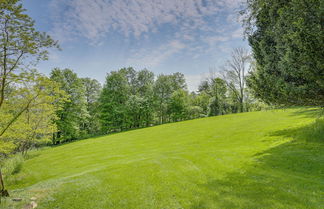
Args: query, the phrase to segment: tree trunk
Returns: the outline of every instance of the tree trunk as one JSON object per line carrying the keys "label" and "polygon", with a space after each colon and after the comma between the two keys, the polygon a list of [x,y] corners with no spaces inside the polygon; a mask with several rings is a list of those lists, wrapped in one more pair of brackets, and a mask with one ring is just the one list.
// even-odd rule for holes
{"label": "tree trunk", "polygon": [[0,197],[9,197],[9,194],[7,190],[5,189],[4,184],[2,173],[0,168],[0,182],[1,188],[0,193]]}

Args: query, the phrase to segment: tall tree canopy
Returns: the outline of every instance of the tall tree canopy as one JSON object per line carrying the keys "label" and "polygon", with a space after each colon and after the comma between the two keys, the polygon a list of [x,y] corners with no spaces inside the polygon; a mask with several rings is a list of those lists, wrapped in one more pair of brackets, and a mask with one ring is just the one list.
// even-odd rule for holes
{"label": "tall tree canopy", "polygon": [[106,80],[100,98],[100,107],[101,111],[100,115],[102,126],[104,133],[108,133],[110,131],[117,131],[125,129],[127,126],[127,114],[126,103],[130,94],[131,89],[129,84],[133,82],[129,78],[131,77],[129,72],[132,72],[132,70],[128,70],[124,68],[118,71],[113,71],[107,75]]}
{"label": "tall tree canopy", "polygon": [[282,104],[287,105],[324,105],[324,52],[323,48],[324,44],[324,5],[322,0],[309,0],[305,1],[297,0],[247,0],[247,8],[245,11],[246,18],[245,20],[248,39],[253,51],[254,57],[256,61],[256,67],[249,80],[248,84],[252,89],[255,95],[268,103]]}
{"label": "tall tree canopy", "polygon": [[85,121],[83,129],[88,133],[86,134],[94,135],[99,133],[101,129],[100,127],[99,116],[100,111],[99,110],[99,99],[101,91],[102,88],[100,83],[97,80],[89,78],[81,78],[81,80],[85,89],[85,94],[87,109],[89,116],[88,120]]}
{"label": "tall tree canopy", "polygon": [[81,79],[72,70],[68,69],[62,70],[57,68],[52,70],[50,78],[54,81],[60,84],[60,89],[64,91],[68,96],[68,101],[64,102],[62,109],[57,112],[58,119],[56,121],[58,131],[56,135],[53,139],[54,144],[63,141],[67,141],[79,138],[86,132],[85,125],[89,119],[89,116],[87,108],[87,100],[85,93],[85,88]]}
{"label": "tall tree canopy", "polygon": [[164,75],[162,74],[158,76],[155,82],[153,87],[155,104],[156,109],[158,113],[159,121],[160,124],[170,121],[170,115],[173,114],[171,110],[169,110],[170,99],[171,99],[173,93],[178,90],[183,89],[181,90],[186,90],[187,87],[184,76],[182,73],[176,72],[178,73],[174,73],[171,75]]}
{"label": "tall tree canopy", "polygon": [[46,48],[57,46],[57,42],[53,41],[50,36],[46,35],[45,33],[41,33],[35,30],[34,26],[34,22],[28,15],[24,14],[25,10],[22,6],[19,0],[2,0],[0,3],[0,109],[6,97],[6,89],[10,83],[14,82],[20,78],[19,74],[21,71],[26,70],[29,65],[37,63],[37,61],[47,59],[47,52]]}

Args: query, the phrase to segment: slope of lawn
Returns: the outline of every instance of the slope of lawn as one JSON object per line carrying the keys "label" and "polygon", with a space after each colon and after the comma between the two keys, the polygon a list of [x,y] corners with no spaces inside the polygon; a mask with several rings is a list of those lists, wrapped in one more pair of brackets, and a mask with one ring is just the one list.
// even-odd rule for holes
{"label": "slope of lawn", "polygon": [[160,209],[200,208],[324,208],[324,120],[316,119],[320,113],[318,109],[292,108],[294,109],[265,111],[213,117],[169,124],[84,140],[64,145],[32,152],[30,158],[23,163],[21,171],[6,180],[12,197],[21,197],[24,201],[16,203],[6,199],[4,207],[11,208],[19,208],[33,197],[37,197],[38,208],[90,209],[113,208],[145,209],[162,208]]}

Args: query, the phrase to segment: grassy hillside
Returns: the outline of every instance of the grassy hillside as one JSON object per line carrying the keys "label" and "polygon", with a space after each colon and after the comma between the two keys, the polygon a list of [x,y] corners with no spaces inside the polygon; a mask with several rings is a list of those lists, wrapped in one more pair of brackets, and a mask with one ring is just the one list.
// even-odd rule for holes
{"label": "grassy hillside", "polygon": [[5,207],[19,207],[32,197],[37,197],[38,208],[50,209],[55,208],[77,209],[126,208],[134,209],[171,208],[311,208],[324,208],[324,123],[320,120],[315,121],[319,111],[312,109],[297,109],[246,113],[193,120],[137,130],[96,138],[88,139],[65,145],[33,152],[30,158],[24,162],[21,170],[11,178],[7,179],[12,197],[24,197],[23,203],[14,203],[8,200]]}

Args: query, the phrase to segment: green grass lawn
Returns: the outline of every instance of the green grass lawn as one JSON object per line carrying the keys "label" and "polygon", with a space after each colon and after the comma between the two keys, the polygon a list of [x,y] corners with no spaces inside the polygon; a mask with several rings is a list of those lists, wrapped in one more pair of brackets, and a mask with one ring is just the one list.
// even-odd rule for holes
{"label": "green grass lawn", "polygon": [[286,110],[278,110],[237,114],[200,119],[169,124],[84,140],[64,145],[32,152],[30,158],[24,162],[21,171],[6,180],[12,197],[23,197],[23,202],[15,203],[8,199],[2,206],[9,208],[19,208],[33,197],[37,197],[38,208],[91,209],[113,208],[146,209],[161,208],[165,209],[196,208],[243,208],[247,209],[258,208],[324,208],[324,120],[316,120],[319,110],[294,108]]}

